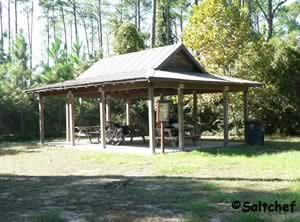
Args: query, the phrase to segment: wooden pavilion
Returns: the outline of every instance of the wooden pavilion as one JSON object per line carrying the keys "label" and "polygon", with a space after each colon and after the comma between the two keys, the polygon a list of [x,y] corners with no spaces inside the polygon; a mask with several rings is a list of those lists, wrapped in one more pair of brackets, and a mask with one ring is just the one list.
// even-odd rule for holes
{"label": "wooden pavilion", "polygon": [[100,97],[100,115],[101,148],[106,148],[105,131],[105,127],[106,121],[110,121],[110,111],[109,98],[113,97],[126,99],[127,123],[129,123],[130,98],[147,97],[148,104],[149,126],[149,148],[154,154],[155,150],[155,130],[154,97],[162,95],[166,96],[171,95],[178,95],[178,133],[179,149],[184,150],[184,126],[183,97],[187,94],[193,95],[193,114],[195,121],[197,117],[197,95],[204,93],[215,93],[219,92],[223,93],[224,99],[224,145],[227,145],[229,141],[228,124],[228,92],[244,92],[244,120],[248,120],[248,110],[247,106],[248,96],[248,88],[262,85],[257,82],[222,76],[209,74],[196,60],[183,44],[178,44],[115,56],[99,60],[87,70],[74,80],[67,81],[60,83],[52,84],[29,90],[28,92],[39,94],[39,109],[40,143],[44,144],[44,98],[48,96],[64,96],[66,99],[66,140],[75,146],[74,97]]}

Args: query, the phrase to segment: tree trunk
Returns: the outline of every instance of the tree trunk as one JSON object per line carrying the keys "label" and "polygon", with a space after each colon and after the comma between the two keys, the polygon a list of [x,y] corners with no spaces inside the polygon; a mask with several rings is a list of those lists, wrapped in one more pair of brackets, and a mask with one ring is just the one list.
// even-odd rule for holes
{"label": "tree trunk", "polygon": [[240,0],[239,3],[240,8],[244,7],[245,5],[245,1],[244,0]]}
{"label": "tree trunk", "polygon": [[60,6],[61,12],[63,25],[64,33],[64,47],[67,55],[68,52],[67,41],[67,35],[66,24],[65,20],[64,9],[62,5]]}
{"label": "tree trunk", "polygon": [[251,21],[252,17],[252,11],[253,13],[252,6],[253,8],[252,4],[252,0],[248,0],[248,4],[249,18],[249,23],[251,28],[254,29],[253,26],[252,19]]}
{"label": "tree trunk", "polygon": [[167,43],[168,45],[171,44],[171,31],[170,16],[170,7],[168,2],[168,5],[166,7],[166,20],[167,36]]}
{"label": "tree trunk", "polygon": [[3,28],[3,16],[2,7],[2,3],[0,0],[0,30],[1,34],[0,32],[1,37],[0,42],[0,65],[3,61],[4,63],[4,43]]}
{"label": "tree trunk", "polygon": [[156,39],[155,41],[156,27],[156,0],[152,0],[152,21],[151,36],[151,48],[154,48],[155,44]]}
{"label": "tree trunk", "polygon": [[2,6],[2,2],[0,2],[0,33],[1,31],[0,36],[1,34],[2,48],[3,46],[3,19]]}
{"label": "tree trunk", "polygon": [[32,68],[32,59],[33,55],[32,57],[33,51],[33,46],[32,42],[33,34],[34,18],[33,20],[34,12],[34,0],[32,0],[31,15],[31,29],[30,31],[31,35],[30,33],[31,38],[30,45],[30,68]]}
{"label": "tree trunk", "polygon": [[70,24],[70,39],[71,49],[73,45],[73,25],[71,20],[69,26]]}
{"label": "tree trunk", "polygon": [[15,16],[15,38],[17,38],[18,30],[18,19],[17,4],[17,0],[14,1]]}
{"label": "tree trunk", "polygon": [[83,25],[85,33],[86,41],[87,49],[89,57],[90,55],[89,40],[88,38],[87,27],[85,20],[85,18],[82,18]]}
{"label": "tree trunk", "polygon": [[141,29],[141,5],[139,4],[141,4],[140,0],[137,0],[137,28],[139,32]]}
{"label": "tree trunk", "polygon": [[138,20],[137,16],[138,18],[137,13],[138,15],[137,10],[137,2],[135,2],[134,5],[134,16],[135,24],[135,28],[138,29],[138,21],[136,20]]}
{"label": "tree trunk", "polygon": [[276,14],[278,10],[283,4],[287,2],[287,0],[282,0],[276,3],[278,4],[274,7],[273,4],[272,0],[268,0],[268,8],[266,12],[260,3],[259,0],[256,0],[256,2],[259,8],[262,12],[268,24],[268,34],[267,39],[269,40],[273,35],[273,21]]}
{"label": "tree trunk", "polygon": [[197,5],[198,5],[198,0],[195,0],[194,4]]}
{"label": "tree trunk", "polygon": [[101,4],[101,0],[98,0],[98,36],[99,46],[99,50],[103,48],[103,40],[102,25],[102,15]]}
{"label": "tree trunk", "polygon": [[183,10],[181,7],[180,12],[180,32],[182,36],[183,30]]}
{"label": "tree trunk", "polygon": [[48,51],[50,47],[50,23],[49,8],[47,11],[47,63],[49,66],[49,55]]}
{"label": "tree trunk", "polygon": [[[30,24],[30,18],[29,11],[26,11],[27,26],[28,42],[30,46],[31,44],[31,34],[30,29],[31,31]],[[32,61],[31,57],[32,59],[32,54],[30,49],[29,48],[30,53],[29,51],[29,60],[30,62],[29,67],[32,68],[32,62],[30,61]]]}
{"label": "tree trunk", "polygon": [[76,13],[77,7],[76,9],[76,4],[75,0],[73,0],[73,12],[74,22],[75,32],[75,36],[76,42],[79,42],[78,31],[77,16],[77,11]]}
{"label": "tree trunk", "polygon": [[273,32],[273,13],[272,0],[268,0],[268,20],[267,18],[268,26],[268,38],[269,40],[272,36]]}
{"label": "tree trunk", "polygon": [[269,18],[268,23],[269,28],[268,31],[268,40],[272,38],[273,34],[273,18]]}
{"label": "tree trunk", "polygon": [[121,4],[120,2],[120,8],[121,6],[120,11],[120,21],[122,24],[123,20],[123,0],[120,0]]}
{"label": "tree trunk", "polygon": [[56,25],[55,14],[55,10],[54,7],[52,12],[53,20],[52,18],[53,32],[53,38],[55,41],[56,37]]}
{"label": "tree trunk", "polygon": [[93,57],[94,55],[94,26],[93,19],[94,18],[90,17],[91,25],[91,53]]}
{"label": "tree trunk", "polygon": [[10,55],[11,41],[11,22],[10,7],[10,0],[8,0],[8,9],[7,7],[8,11],[8,55]]}

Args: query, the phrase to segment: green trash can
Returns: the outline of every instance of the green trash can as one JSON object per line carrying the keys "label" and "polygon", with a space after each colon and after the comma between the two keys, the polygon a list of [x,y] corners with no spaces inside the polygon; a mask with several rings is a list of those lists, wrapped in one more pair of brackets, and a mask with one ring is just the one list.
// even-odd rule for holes
{"label": "green trash can", "polygon": [[250,121],[246,121],[245,128],[245,133],[246,143],[250,145],[264,145],[264,125],[262,121],[256,120],[248,120]]}

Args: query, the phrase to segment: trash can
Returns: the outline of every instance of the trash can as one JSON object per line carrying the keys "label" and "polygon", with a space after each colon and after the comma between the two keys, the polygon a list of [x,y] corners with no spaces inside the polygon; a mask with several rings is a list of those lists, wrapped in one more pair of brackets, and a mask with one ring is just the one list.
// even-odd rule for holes
{"label": "trash can", "polygon": [[264,145],[264,125],[262,121],[256,120],[248,120],[250,121],[246,121],[245,128],[245,133],[246,143],[250,145]]}

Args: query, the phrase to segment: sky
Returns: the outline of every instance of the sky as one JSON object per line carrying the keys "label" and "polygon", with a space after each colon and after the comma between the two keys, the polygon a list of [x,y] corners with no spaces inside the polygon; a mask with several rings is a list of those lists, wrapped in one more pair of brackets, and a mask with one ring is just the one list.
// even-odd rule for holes
{"label": "sky", "polygon": [[[46,56],[46,52],[45,48],[46,42],[45,24],[45,19],[42,18],[42,13],[41,9],[38,4],[39,0],[34,0],[34,15],[33,38],[33,46],[34,44],[33,53],[33,65],[36,65],[40,63]],[[7,29],[7,0],[0,0],[4,8],[3,9],[3,16],[4,30]],[[27,26],[25,14],[23,12],[23,16],[20,15],[18,20],[19,24],[19,28],[23,29],[26,34],[27,28]],[[107,45],[106,43],[107,39],[109,42],[110,37],[106,35],[108,30],[104,30],[104,51],[104,56],[109,56],[107,47],[105,47]],[[14,9],[12,4],[11,9],[12,16],[11,19],[12,29],[14,29],[14,25],[13,27],[14,21]],[[150,23],[145,22],[144,26],[145,30],[150,30]],[[79,30],[80,36],[81,34],[80,39],[84,40],[85,38],[83,34],[83,30]],[[288,0],[288,4],[293,2],[296,0]],[[110,2],[116,2],[119,0],[113,0]]]}

